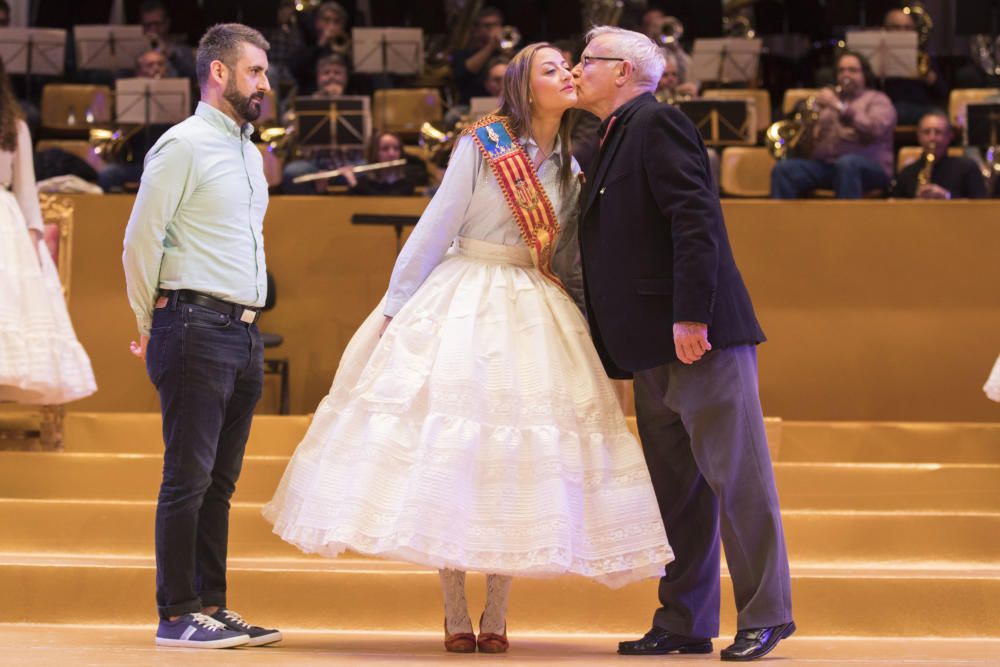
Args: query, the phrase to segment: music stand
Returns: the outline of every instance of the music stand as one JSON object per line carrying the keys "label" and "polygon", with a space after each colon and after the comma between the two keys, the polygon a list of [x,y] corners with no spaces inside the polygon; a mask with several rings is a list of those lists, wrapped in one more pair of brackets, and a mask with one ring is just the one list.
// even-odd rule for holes
{"label": "music stand", "polygon": [[383,214],[374,214],[354,213],[351,218],[351,224],[380,225],[388,225],[393,226],[395,232],[396,244],[396,255],[398,255],[402,248],[402,235],[404,227],[416,225],[419,220],[419,216]]}
{"label": "music stand", "polygon": [[711,146],[750,145],[756,143],[756,125],[753,105],[746,100],[700,99],[678,102],[678,108],[690,118],[702,135],[704,143]]}
{"label": "music stand", "polygon": [[82,25],[74,27],[77,68],[83,70],[134,70],[139,56],[151,48],[149,39],[143,34],[142,27],[138,25]]}
{"label": "music stand", "polygon": [[695,40],[693,49],[690,79],[697,81],[710,81],[724,84],[735,83],[748,83],[756,81],[762,44],[761,39],[726,38],[705,38]]}
{"label": "music stand", "polygon": [[497,109],[499,105],[499,100],[495,97],[470,97],[470,106],[468,115],[471,120],[477,120]]}
{"label": "music stand", "polygon": [[190,81],[185,78],[152,79],[146,78],[118,78],[115,83],[116,107],[116,122],[120,124],[133,124],[144,128],[146,146],[150,145],[151,124],[175,124],[190,116]]}
{"label": "music stand", "polygon": [[878,79],[894,78],[915,79],[919,78],[917,62],[918,58],[918,36],[916,32],[907,31],[862,30],[864,31],[848,31],[846,36],[848,48],[863,55],[870,63],[874,74]]}
{"label": "music stand", "polygon": [[965,142],[966,146],[990,147],[1000,144],[998,140],[998,131],[1000,131],[1000,103],[977,103],[967,105],[967,122],[965,128]]}
{"label": "music stand", "polygon": [[352,52],[355,73],[416,75],[421,73],[423,59],[423,31],[419,28],[383,28],[352,28]]}
{"label": "music stand", "polygon": [[0,28],[0,57],[8,74],[25,74],[25,96],[30,99],[32,77],[37,74],[58,76],[64,73],[66,37],[66,30],[58,29],[26,28]]}
{"label": "music stand", "polygon": [[294,99],[295,115],[295,133],[301,146],[317,149],[339,148],[344,149],[362,149],[366,148],[372,129],[370,102],[368,96],[341,96],[337,97],[299,97]]}

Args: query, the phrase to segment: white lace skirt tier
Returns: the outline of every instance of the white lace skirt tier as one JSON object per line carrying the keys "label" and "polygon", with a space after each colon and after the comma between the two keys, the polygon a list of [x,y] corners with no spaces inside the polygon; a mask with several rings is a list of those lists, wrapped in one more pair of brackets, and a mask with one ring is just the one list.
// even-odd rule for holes
{"label": "white lace skirt tier", "polygon": [[70,321],[56,268],[43,241],[39,243],[40,252],[36,252],[22,214],[14,196],[4,188],[0,188],[0,400],[29,404],[61,404],[88,396],[97,390],[89,358],[77,339]]}
{"label": "white lace skirt tier", "polygon": [[570,298],[538,273],[525,249],[461,239],[394,319],[381,339],[382,305],[375,309],[348,343],[328,396],[323,400],[264,514],[278,535],[305,551],[333,557],[346,549],[428,566],[513,575],[546,576],[573,572],[616,587],[643,578],[660,576],[672,556],[640,447],[628,427],[589,336],[586,322]]}

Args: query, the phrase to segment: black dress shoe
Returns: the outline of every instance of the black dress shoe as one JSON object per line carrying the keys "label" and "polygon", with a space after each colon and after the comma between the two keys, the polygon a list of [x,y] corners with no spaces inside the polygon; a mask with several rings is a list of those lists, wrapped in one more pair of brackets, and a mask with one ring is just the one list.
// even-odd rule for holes
{"label": "black dress shoe", "polygon": [[779,641],[792,635],[796,629],[795,623],[791,621],[785,624],[766,628],[738,631],[733,644],[722,650],[720,654],[721,660],[728,661],[747,661],[757,659],[767,654],[776,647]]}
{"label": "black dress shoe", "polygon": [[711,639],[703,638],[695,638],[672,634],[661,628],[654,627],[640,639],[629,641],[619,642],[618,653],[624,655],[659,655],[671,653],[694,654],[711,653],[713,649]]}

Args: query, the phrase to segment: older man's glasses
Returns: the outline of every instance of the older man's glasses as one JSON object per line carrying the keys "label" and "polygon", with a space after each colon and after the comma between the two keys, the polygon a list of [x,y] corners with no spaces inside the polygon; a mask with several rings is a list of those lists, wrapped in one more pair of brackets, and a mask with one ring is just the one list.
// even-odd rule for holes
{"label": "older man's glasses", "polygon": [[587,67],[591,64],[596,61],[614,61],[621,62],[626,60],[624,58],[616,57],[595,56],[586,55],[581,55],[581,61],[584,67]]}

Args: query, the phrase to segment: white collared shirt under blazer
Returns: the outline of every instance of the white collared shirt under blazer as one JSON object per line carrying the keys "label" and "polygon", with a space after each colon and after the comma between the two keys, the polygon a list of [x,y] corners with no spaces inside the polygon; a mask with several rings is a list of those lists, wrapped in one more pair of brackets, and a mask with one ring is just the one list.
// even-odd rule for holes
{"label": "white collared shirt under blazer", "polygon": [[[334,557],[346,549],[426,566],[521,576],[582,575],[613,587],[659,575],[672,556],[640,446],[628,428],[614,392],[593,346],[584,317],[572,297],[536,269],[500,187],[471,137],[461,138],[440,187],[399,256],[386,296],[359,328],[345,350],[328,396],[324,398],[264,514],[278,535],[304,551]],[[578,179],[563,193],[558,184],[558,156],[542,161],[539,178],[570,240],[559,244],[560,279],[572,285],[579,273],[575,234]],[[394,316],[383,336],[378,336],[386,314]]]}
{"label": "white collared shirt under blazer", "polygon": [[205,102],[199,102],[195,114],[168,130],[147,153],[140,187],[126,231],[123,256],[129,301],[136,316],[139,333],[148,334],[158,290],[192,289],[232,303],[262,308],[266,298],[266,269],[263,239],[263,220],[268,202],[268,188],[259,149],[251,142],[252,125],[238,126],[231,118]]}

